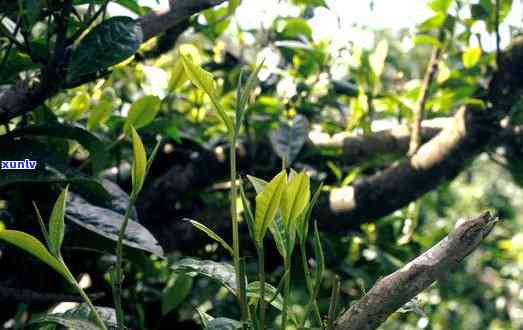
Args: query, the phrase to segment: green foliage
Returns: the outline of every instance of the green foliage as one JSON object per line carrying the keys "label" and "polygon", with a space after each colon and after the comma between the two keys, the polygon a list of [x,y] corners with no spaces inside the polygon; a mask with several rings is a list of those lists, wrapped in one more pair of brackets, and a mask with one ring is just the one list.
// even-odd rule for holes
{"label": "green foliage", "polygon": [[0,231],[0,239],[14,245],[23,250],[34,256],[51,267],[69,281],[72,281],[66,269],[60,261],[53,256],[39,240],[32,236],[23,232],[18,231],[14,230],[8,230],[4,229]]}
{"label": "green foliage", "polygon": [[282,171],[271,180],[265,187],[263,191],[256,196],[256,206],[255,213],[254,230],[256,241],[260,244],[264,238],[266,231],[274,220],[280,204],[287,181],[287,176],[286,171]]}
{"label": "green foliage", "polygon": [[111,66],[119,63],[131,56],[137,51],[143,40],[143,34],[140,27],[135,20],[128,17],[121,16],[119,17],[112,17],[106,20],[95,27],[84,37],[80,41],[72,53],[70,62],[67,68],[67,81],[74,81],[79,79],[86,75],[107,69]]}
{"label": "green foliage", "polygon": [[133,150],[132,178],[132,183],[133,193],[137,194],[141,189],[145,180],[147,160],[146,157],[146,153],[142,142],[138,134],[135,129],[131,125],[131,131]]}
{"label": "green foliage", "polygon": [[158,113],[160,109],[161,101],[159,97],[151,95],[145,95],[139,99],[134,102],[129,111],[126,121],[124,125],[124,134],[129,135],[131,128],[139,129],[151,123],[154,119]]}
{"label": "green foliage", "polygon": [[49,247],[52,254],[57,257],[60,257],[60,252],[64,237],[65,225],[64,221],[65,209],[67,197],[68,187],[66,187],[61,193],[56,201],[52,210],[49,220],[49,232],[48,230]]}

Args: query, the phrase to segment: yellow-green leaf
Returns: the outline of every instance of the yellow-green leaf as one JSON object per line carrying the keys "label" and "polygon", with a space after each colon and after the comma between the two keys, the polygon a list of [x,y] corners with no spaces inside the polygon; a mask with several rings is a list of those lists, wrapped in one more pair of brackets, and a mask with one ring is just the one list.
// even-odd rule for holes
{"label": "yellow-green leaf", "polygon": [[101,98],[91,111],[90,111],[87,124],[87,129],[92,130],[97,129],[102,124],[107,121],[111,114],[113,109],[113,105],[112,101],[107,98]]}
{"label": "yellow-green leaf", "polygon": [[370,65],[376,77],[380,77],[383,71],[385,62],[388,52],[388,42],[385,40],[381,40],[378,44],[375,51],[369,58]]}
{"label": "yellow-green leaf", "polygon": [[133,193],[137,194],[141,189],[143,185],[145,179],[146,167],[147,162],[145,149],[139,135],[136,131],[132,125],[131,130],[133,150],[132,178],[132,187]]}
{"label": "yellow-green leaf", "polygon": [[90,98],[88,94],[84,92],[81,92],[72,98],[67,116],[68,118],[72,120],[76,120],[80,119],[80,118],[85,111],[87,111],[90,105]]}
{"label": "yellow-green leaf", "polygon": [[136,129],[146,126],[155,118],[157,114],[160,109],[161,101],[159,97],[154,95],[145,95],[133,103],[129,111],[124,127],[124,132],[127,136],[130,132],[130,127],[132,126]]}
{"label": "yellow-green leaf", "polygon": [[230,245],[217,234],[209,228],[203,224],[198,222],[197,221],[188,219],[191,224],[196,228],[203,232],[208,236],[214,240],[219,243],[228,251],[233,255],[234,254],[233,250]]}
{"label": "yellow-green leaf", "polygon": [[465,51],[462,56],[462,59],[464,67],[468,69],[473,67],[477,64],[480,59],[481,55],[481,48],[477,47],[472,47]]}
{"label": "yellow-green leaf", "polygon": [[299,174],[294,176],[290,182],[288,183],[282,196],[280,208],[284,223],[287,228],[290,228],[289,225],[296,221],[307,206],[310,198],[310,181],[309,177],[304,171]]}
{"label": "yellow-green leaf", "polygon": [[59,260],[52,256],[42,243],[39,240],[32,236],[23,232],[12,230],[0,230],[0,239],[12,244],[34,256],[51,267],[69,281],[71,280],[66,269]]}
{"label": "yellow-green leaf", "polygon": [[265,235],[266,231],[270,224],[274,219],[280,205],[281,198],[285,189],[287,178],[286,170],[284,170],[274,177],[265,187],[263,191],[256,196],[255,225],[255,233],[257,241],[260,243]]}
{"label": "yellow-green leaf", "polygon": [[49,220],[49,245],[50,251],[54,256],[58,257],[60,254],[60,250],[63,242],[64,236],[64,228],[65,230],[64,218],[66,202],[67,198],[68,188],[67,186],[61,193],[57,199],[52,210]]}
{"label": "yellow-green leaf", "polygon": [[209,97],[213,105],[217,111],[219,116],[224,122],[229,132],[233,132],[233,125],[231,120],[221,105],[218,99],[215,86],[215,82],[213,76],[210,72],[203,70],[199,65],[195,64],[191,57],[185,53],[185,48],[180,48],[180,53],[185,71],[188,77],[194,85],[205,92]]}

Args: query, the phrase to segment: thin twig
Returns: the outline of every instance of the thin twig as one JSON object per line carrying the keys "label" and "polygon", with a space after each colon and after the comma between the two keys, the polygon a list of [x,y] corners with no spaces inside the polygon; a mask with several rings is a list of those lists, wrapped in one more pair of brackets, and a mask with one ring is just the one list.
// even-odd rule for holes
{"label": "thin twig", "polygon": [[[414,155],[421,145],[421,124],[423,120],[426,105],[431,87],[438,69],[440,59],[443,53],[443,45],[437,45],[432,53],[427,70],[420,89],[419,96],[414,109],[413,119],[409,149],[408,153],[410,156]],[[440,36],[439,40],[443,41],[444,32],[440,32]]]}

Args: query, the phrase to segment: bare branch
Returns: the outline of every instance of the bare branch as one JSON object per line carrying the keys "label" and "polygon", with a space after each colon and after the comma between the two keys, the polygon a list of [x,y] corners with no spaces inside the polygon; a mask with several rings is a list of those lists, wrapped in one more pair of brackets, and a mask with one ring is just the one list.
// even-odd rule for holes
{"label": "bare branch", "polygon": [[366,330],[375,329],[389,317],[394,312],[462,262],[464,258],[470,254],[490,232],[498,219],[487,212],[476,218],[465,222],[434,246],[399,270],[378,281],[370,291],[339,318],[335,330]]}
{"label": "bare branch", "polygon": [[[421,144],[421,124],[424,117],[425,109],[431,87],[439,66],[439,62],[443,52],[443,46],[438,44],[434,49],[430,58],[426,73],[421,86],[418,99],[415,106],[413,119],[411,136],[408,154],[413,155],[419,148]],[[440,41],[443,41],[443,32],[440,32]]]}

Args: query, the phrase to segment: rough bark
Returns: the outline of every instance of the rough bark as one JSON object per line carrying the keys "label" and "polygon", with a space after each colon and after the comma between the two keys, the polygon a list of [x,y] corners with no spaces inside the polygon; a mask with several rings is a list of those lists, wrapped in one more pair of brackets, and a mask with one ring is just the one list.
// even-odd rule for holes
{"label": "rough bark", "polygon": [[451,123],[432,139],[421,147],[412,157],[407,157],[375,175],[358,181],[352,186],[332,190],[328,200],[323,200],[324,207],[320,207],[317,216],[320,222],[327,222],[326,227],[332,230],[341,230],[349,225],[373,221],[407,205],[411,201],[434,189],[441,184],[454,178],[478,155],[491,143],[494,143],[502,130],[500,119],[508,115],[512,106],[519,100],[523,82],[523,36],[515,40],[510,48],[502,54],[499,70],[495,72],[483,99],[488,108],[467,107],[459,110]]}
{"label": "rough bark", "polygon": [[464,258],[477,248],[480,243],[494,227],[497,219],[488,212],[485,212],[477,218],[464,222],[436,245],[397,271],[378,281],[367,294],[340,316],[336,323],[336,330],[366,330],[375,329],[389,317],[394,312],[436,281],[445,275],[452,269],[462,262]]}

